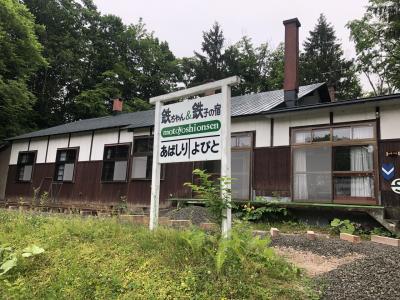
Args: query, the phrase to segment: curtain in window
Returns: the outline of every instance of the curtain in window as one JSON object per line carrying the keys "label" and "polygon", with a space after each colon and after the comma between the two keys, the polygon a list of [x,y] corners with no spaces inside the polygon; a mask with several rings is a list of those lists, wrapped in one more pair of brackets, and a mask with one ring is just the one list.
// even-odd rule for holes
{"label": "curtain in window", "polygon": [[357,127],[353,127],[353,139],[368,139],[373,138],[373,127],[369,126],[355,126]]}
{"label": "curtain in window", "polygon": [[306,150],[304,149],[299,149],[294,152],[294,195],[295,199],[300,200],[306,200],[308,199],[307,176],[306,172],[307,166],[307,161]]}
{"label": "curtain in window", "polygon": [[[352,147],[350,152],[351,164],[351,171],[367,171],[372,170],[372,156],[368,149],[370,148],[362,146],[364,147]],[[351,196],[356,197],[372,197],[372,192],[373,186],[371,178],[366,176],[362,177],[351,177]]]}

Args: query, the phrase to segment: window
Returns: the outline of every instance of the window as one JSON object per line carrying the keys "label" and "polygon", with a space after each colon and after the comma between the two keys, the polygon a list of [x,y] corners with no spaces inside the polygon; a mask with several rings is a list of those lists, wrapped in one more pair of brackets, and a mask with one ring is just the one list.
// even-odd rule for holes
{"label": "window", "polygon": [[334,190],[336,198],[341,199],[351,197],[365,197],[370,198],[374,196],[373,165],[373,151],[374,149],[372,145],[366,145],[362,146],[350,146],[334,147]]}
{"label": "window", "polygon": [[151,179],[152,175],[152,170],[153,148],[153,137],[138,137],[140,138],[135,138],[134,143],[134,150],[132,164],[132,168],[131,179]]}
{"label": "window", "polygon": [[312,142],[321,142],[330,141],[330,129],[319,129],[315,130],[312,130]]}
{"label": "window", "polygon": [[54,180],[57,181],[72,181],[73,179],[74,172],[76,159],[77,155],[77,149],[59,149],[61,150],[57,150],[56,159],[56,163]]}
{"label": "window", "polygon": [[242,134],[233,134],[231,138],[231,147],[234,148],[251,148],[252,146],[252,134],[250,133],[244,133]]}
{"label": "window", "polygon": [[374,124],[362,124],[364,125],[340,126],[335,126],[331,128],[305,129],[295,129],[293,134],[292,144],[305,144],[325,142],[334,142],[349,141],[370,140],[374,139]]}
{"label": "window", "polygon": [[375,127],[374,122],[318,128],[301,128],[293,130],[292,139],[293,146],[292,150],[293,168],[292,184],[293,188],[293,199],[302,201],[306,200],[318,202],[331,201],[338,203],[358,203],[375,204],[375,189],[374,148],[376,144]]}
{"label": "window", "polygon": [[307,200],[311,201],[314,200],[320,202],[327,202],[331,200],[332,194],[331,153],[331,149],[328,145],[321,147],[311,147],[294,149],[293,154],[293,178],[294,200]]}
{"label": "window", "polygon": [[36,156],[36,152],[31,151],[33,152],[20,152],[18,156],[17,167],[17,181],[24,182],[30,182],[32,178],[33,168]]}
{"label": "window", "polygon": [[121,181],[126,181],[129,155],[129,145],[112,145],[110,146],[105,146],[104,151],[103,162],[102,177],[102,181],[108,182]]}

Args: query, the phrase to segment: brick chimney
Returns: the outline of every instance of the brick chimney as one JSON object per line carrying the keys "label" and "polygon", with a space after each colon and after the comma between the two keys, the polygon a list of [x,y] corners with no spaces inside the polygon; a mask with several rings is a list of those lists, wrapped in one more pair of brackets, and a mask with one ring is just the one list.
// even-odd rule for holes
{"label": "brick chimney", "polygon": [[336,100],[336,90],[334,86],[328,86],[328,90],[331,102],[335,102]]}
{"label": "brick chimney", "polygon": [[123,100],[119,98],[117,98],[113,100],[113,112],[114,116],[116,114],[118,114],[122,112],[123,103]]}
{"label": "brick chimney", "polygon": [[294,17],[294,19],[285,20],[283,23],[285,27],[285,47],[284,70],[284,99],[287,107],[295,106],[298,98],[299,82],[299,29],[298,29],[301,25],[298,19]]}

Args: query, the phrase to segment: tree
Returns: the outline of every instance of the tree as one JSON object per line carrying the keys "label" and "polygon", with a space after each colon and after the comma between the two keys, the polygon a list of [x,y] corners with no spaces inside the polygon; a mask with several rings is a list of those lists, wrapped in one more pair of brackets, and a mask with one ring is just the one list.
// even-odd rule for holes
{"label": "tree", "polygon": [[115,97],[122,97],[125,101],[125,107],[127,111],[138,110],[150,107],[147,102],[150,97],[169,92],[174,89],[180,77],[177,62],[167,43],[159,41],[152,33],[147,31],[144,23],[140,20],[136,25],[125,25],[119,17],[112,15],[101,15],[91,0],[23,0],[35,16],[37,23],[42,24],[45,28],[44,32],[38,37],[44,46],[44,54],[49,62],[48,67],[40,69],[31,83],[31,88],[38,99],[35,109],[39,112],[37,120],[38,127],[43,128],[85,118],[102,116],[111,113],[111,99]]}
{"label": "tree", "polygon": [[[241,77],[242,83],[232,89],[233,95],[239,95],[270,90],[280,88],[283,83],[283,53],[281,47],[275,50],[271,51],[267,44],[263,44],[257,47],[254,46],[250,38],[246,36],[242,37],[240,41],[230,46],[226,47],[224,43],[225,39],[219,23],[215,23],[208,32],[203,32],[202,53],[195,52],[194,57],[184,58],[180,61],[180,65],[182,72],[182,80],[186,86],[191,86],[214,80],[218,80],[230,76],[237,75]],[[276,83],[280,78],[282,82]]]}
{"label": "tree", "polygon": [[31,121],[32,107],[35,101],[35,97],[29,90],[27,86],[27,82],[38,67],[45,65],[45,61],[41,54],[42,48],[35,35],[35,30],[40,30],[40,28],[35,26],[34,19],[32,15],[24,5],[15,0],[2,0],[0,3],[0,108],[0,140],[9,137],[13,136],[32,129],[33,125]]}
{"label": "tree", "polygon": [[300,83],[304,85],[320,82],[325,82],[330,86],[336,87],[336,94],[338,99],[350,99],[358,97],[362,91],[359,82],[356,70],[353,66],[353,60],[346,60],[343,56],[343,51],[340,44],[337,40],[333,26],[328,22],[323,14],[321,14],[314,29],[308,33],[311,34],[304,43],[304,51],[300,57]]}
{"label": "tree", "polygon": [[351,31],[351,39],[355,42],[357,57],[357,67],[367,78],[375,96],[389,93],[393,93],[400,90],[400,45],[399,41],[400,37],[400,0],[370,0],[365,15],[359,20],[354,20],[348,23],[348,27]]}

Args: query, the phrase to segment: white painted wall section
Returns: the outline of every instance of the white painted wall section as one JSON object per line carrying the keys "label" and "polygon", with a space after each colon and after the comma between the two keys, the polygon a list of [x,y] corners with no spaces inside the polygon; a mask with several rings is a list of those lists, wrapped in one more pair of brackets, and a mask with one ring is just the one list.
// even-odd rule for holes
{"label": "white painted wall section", "polygon": [[60,148],[67,148],[68,146],[68,139],[69,135],[67,133],[66,135],[62,135],[52,136],[50,138],[48,150],[47,159],[47,163],[53,163],[56,161],[56,157],[57,151]]}
{"label": "white painted wall section", "polygon": [[328,111],[321,111],[321,112],[301,114],[292,115],[281,117],[274,118],[274,137],[273,146],[286,146],[290,145],[290,127],[309,126],[317,125],[322,124],[329,124],[330,119]]}
{"label": "white painted wall section", "polygon": [[12,165],[16,165],[18,161],[18,155],[20,151],[27,151],[28,149],[28,140],[22,140],[20,141],[13,141],[12,143],[12,147],[9,164]]}
{"label": "white painted wall section", "polygon": [[255,131],[255,147],[270,147],[270,119],[264,118],[257,119],[254,117],[243,119],[232,119],[231,130],[232,133],[246,132],[251,131]]}
{"label": "white painted wall section", "polygon": [[375,113],[375,107],[364,107],[361,105],[356,106],[351,108],[347,107],[346,109],[336,110],[334,111],[333,116],[333,122],[335,123],[348,122],[359,121],[375,119],[376,118]]}
{"label": "white painted wall section", "polygon": [[128,132],[128,130],[121,130],[120,135],[120,143],[132,143],[133,141],[133,134],[132,132]]}
{"label": "white painted wall section", "polygon": [[393,105],[391,106],[384,106],[380,107],[380,121],[381,135],[381,139],[399,139],[400,137],[400,105]]}
{"label": "white painted wall section", "polygon": [[79,152],[78,161],[89,161],[90,150],[91,144],[92,133],[90,132],[85,132],[83,133],[75,133],[71,134],[70,145],[70,147],[79,147]]}
{"label": "white painted wall section", "polygon": [[93,142],[92,153],[91,160],[103,160],[104,146],[104,145],[111,144],[116,144],[118,141],[118,129],[111,129],[107,130],[95,131]]}
{"label": "white painted wall section", "polygon": [[42,137],[40,138],[32,139],[30,145],[29,150],[37,150],[36,163],[45,163],[46,153],[47,146],[47,142],[48,138],[46,137]]}

